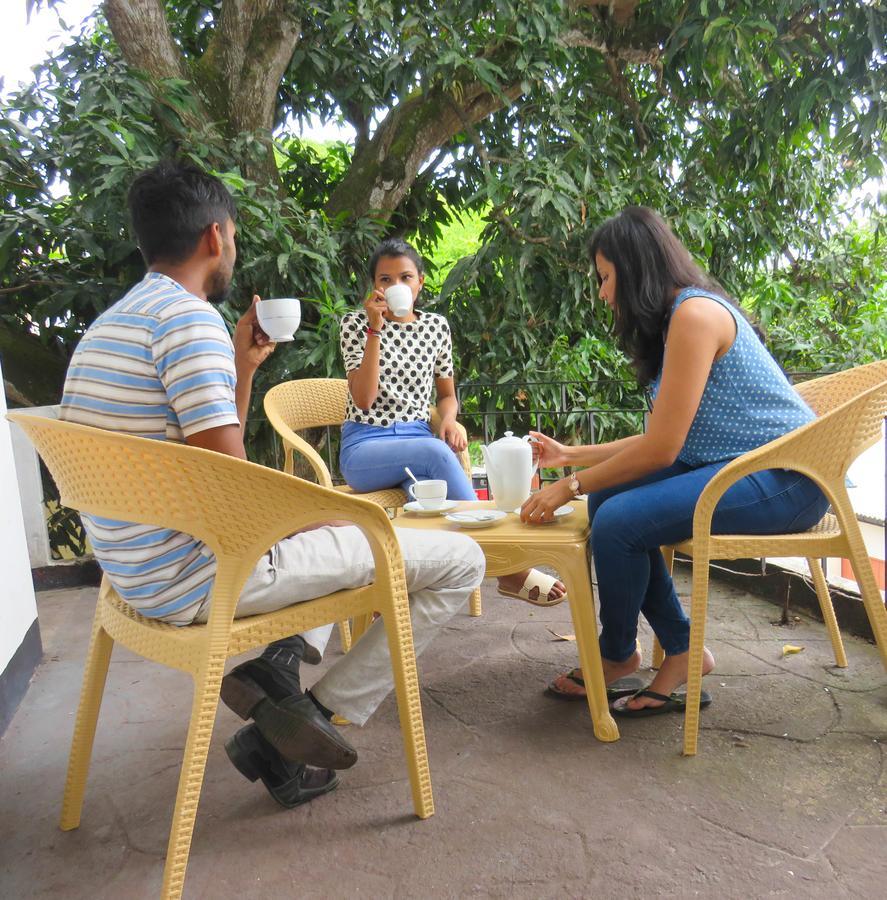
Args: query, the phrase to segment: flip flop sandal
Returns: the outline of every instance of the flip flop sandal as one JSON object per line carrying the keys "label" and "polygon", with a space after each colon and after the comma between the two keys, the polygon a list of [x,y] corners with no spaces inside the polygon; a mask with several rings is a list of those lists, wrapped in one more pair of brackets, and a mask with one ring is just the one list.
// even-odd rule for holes
{"label": "flip flop sandal", "polygon": [[[540,607],[554,607],[567,599],[566,593],[553,601],[548,599],[549,594],[556,583],[556,579],[534,568],[530,570],[521,588],[516,593],[499,588],[498,593],[503,596],[521,600]],[[530,595],[530,591],[534,588],[538,588],[537,598],[533,599]]]}
{"label": "flip flop sandal", "polygon": [[[576,668],[557,677],[544,691],[550,696],[566,700],[586,700],[585,684],[580,668]],[[643,690],[644,684],[643,680],[637,676],[627,676],[613,682],[607,686],[607,699],[610,704],[620,698],[636,694],[639,690]],[[568,685],[576,686],[574,690],[566,689],[560,685],[563,680]]]}
{"label": "flip flop sandal", "polygon": [[[682,692],[666,695],[647,689],[642,689],[632,695],[614,703],[610,706],[612,714],[625,718],[640,718],[658,715],[671,712],[679,712],[683,713],[686,709],[686,693]],[[662,701],[661,705],[655,706],[647,706],[637,709],[627,708],[627,702],[635,697],[646,697],[656,700]],[[708,691],[701,691],[700,708],[705,708],[711,704],[712,698]]]}

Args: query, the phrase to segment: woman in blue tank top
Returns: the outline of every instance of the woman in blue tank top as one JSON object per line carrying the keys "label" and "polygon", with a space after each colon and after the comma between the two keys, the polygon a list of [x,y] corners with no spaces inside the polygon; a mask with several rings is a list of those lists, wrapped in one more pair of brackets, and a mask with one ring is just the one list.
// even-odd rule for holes
{"label": "woman in blue tank top", "polygon": [[[662,218],[650,209],[630,206],[598,228],[589,246],[597,271],[600,298],[613,311],[615,335],[653,401],[646,433],[601,445],[567,446],[538,433],[540,465],[552,467],[569,466],[582,470],[546,487],[523,504],[521,519],[531,523],[548,522],[556,508],[580,493],[587,494],[602,627],[599,643],[608,686],[634,673],[642,662],[636,644],[638,615],[644,614],[666,653],[662,667],[645,690],[608,690],[615,714],[636,717],[684,708],[676,690],[687,680],[689,625],[659,548],[690,538],[697,499],[712,476],[729,461],[778,437],[814,418],[736,305],[710,276],[702,271]],[[724,494],[714,513],[711,532],[761,534],[803,531],[815,525],[829,505],[821,490],[805,476],[788,470],[767,470],[741,479]],[[585,697],[580,670],[561,675],[550,688],[559,696]],[[706,649],[702,674],[714,669],[714,656]],[[711,700],[703,691],[703,705]]]}

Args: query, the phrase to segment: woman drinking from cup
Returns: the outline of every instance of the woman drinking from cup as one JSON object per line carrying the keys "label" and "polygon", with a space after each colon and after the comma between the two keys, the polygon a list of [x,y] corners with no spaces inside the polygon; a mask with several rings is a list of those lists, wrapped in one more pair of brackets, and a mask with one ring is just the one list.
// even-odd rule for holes
{"label": "woman drinking from cup", "polygon": [[[635,717],[683,709],[682,699],[673,692],[687,681],[690,623],[680,604],[659,548],[691,538],[695,504],[707,483],[729,461],[813,420],[814,414],[801,399],[742,314],[720,285],[694,263],[690,254],[655,211],[641,207],[629,207],[597,228],[589,250],[596,266],[600,298],[612,310],[615,335],[634,366],[641,386],[649,390],[654,402],[645,433],[601,445],[568,447],[537,433],[539,464],[548,467],[573,466],[582,471],[545,487],[523,504],[521,519],[532,524],[549,520],[555,508],[581,494],[587,494],[602,627],[599,643],[607,685],[636,671],[641,663],[636,643],[638,615],[643,613],[667,655],[648,688],[614,701],[613,713]],[[820,489],[804,475],[788,470],[767,470],[747,476],[728,489],[715,509],[711,533],[767,534],[805,531],[819,521],[829,504]],[[550,689],[561,696],[585,697],[580,670],[560,675]],[[703,675],[714,668],[713,655],[705,649]]]}
{"label": "woman drinking from cup", "polygon": [[[447,497],[452,500],[477,499],[457,456],[467,445],[456,423],[458,404],[455,392],[450,326],[444,316],[415,308],[424,280],[424,264],[415,249],[401,239],[387,239],[378,246],[370,259],[369,272],[372,286],[361,309],[343,316],[339,342],[350,389],[341,439],[340,469],[348,485],[361,493],[400,486],[407,492],[413,480],[405,473],[408,467],[418,480],[444,480],[447,485]],[[499,592],[542,606],[558,604],[565,598],[564,584],[535,569],[499,578]],[[429,409],[433,389],[436,393],[440,423],[437,436],[431,431]]]}

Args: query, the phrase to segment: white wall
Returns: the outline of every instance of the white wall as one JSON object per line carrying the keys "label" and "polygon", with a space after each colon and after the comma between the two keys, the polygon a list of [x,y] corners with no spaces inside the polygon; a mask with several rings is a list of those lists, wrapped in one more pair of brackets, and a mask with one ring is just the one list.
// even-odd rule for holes
{"label": "white wall", "polygon": [[[2,575],[2,587],[0,591],[0,674],[5,670],[10,660],[18,649],[26,633],[37,617],[35,597],[32,583],[28,552],[10,434],[11,425],[6,418],[7,409],[4,392],[0,389],[0,571]],[[2,385],[2,370],[0,370],[0,385]]]}

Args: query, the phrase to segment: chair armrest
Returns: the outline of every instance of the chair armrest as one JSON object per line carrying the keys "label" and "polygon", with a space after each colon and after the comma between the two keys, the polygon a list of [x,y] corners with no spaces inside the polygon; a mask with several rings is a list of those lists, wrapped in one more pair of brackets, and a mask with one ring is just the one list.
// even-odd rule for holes
{"label": "chair armrest", "polygon": [[[457,453],[461,465],[467,476],[471,479],[471,466],[470,455],[467,449],[468,436],[465,427],[458,421],[456,421],[456,428],[466,441],[466,449]],[[430,405],[429,410],[431,419],[430,426],[433,432],[438,432],[441,419],[436,405]]]}
{"label": "chair armrest", "polygon": [[265,408],[266,416],[281,440],[285,454],[284,471],[288,474],[293,474],[293,453],[298,452],[307,460],[315,474],[319,485],[328,488],[333,488],[332,477],[325,462],[318,452],[306,441],[289,428],[277,411],[272,407],[266,404]]}
{"label": "chair armrest", "polygon": [[307,460],[315,474],[319,485],[328,488],[332,488],[333,484],[330,472],[325,462],[318,452],[307,441],[291,432],[288,436],[280,435],[286,455],[284,470],[287,474],[293,474],[292,452],[298,452]]}
{"label": "chair armrest", "polygon": [[700,536],[710,534],[711,522],[715,508],[726,491],[734,484],[748,475],[768,469],[785,469],[798,472],[808,477],[821,488],[833,505],[846,494],[843,481],[847,466],[823,466],[822,461],[821,445],[826,435],[819,427],[823,420],[814,420],[762,446],[739,456],[727,464],[710,479],[697,500],[694,513],[693,526],[694,540]]}

